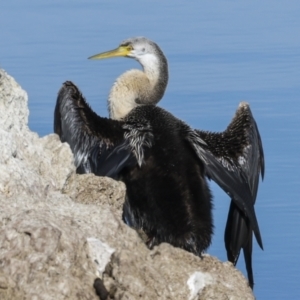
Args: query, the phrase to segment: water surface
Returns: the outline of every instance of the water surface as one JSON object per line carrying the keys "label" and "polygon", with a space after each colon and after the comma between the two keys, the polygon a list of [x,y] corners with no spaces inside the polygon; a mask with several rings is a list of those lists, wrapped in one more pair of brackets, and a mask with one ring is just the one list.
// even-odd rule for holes
{"label": "water surface", "polygon": [[[17,1],[5,1],[0,6],[0,66],[15,78],[29,94],[30,128],[41,136],[52,133],[53,111],[58,89],[65,80],[72,80],[79,86],[93,108],[102,116],[107,116],[106,101],[109,90],[117,75],[130,68],[139,67],[135,61],[121,58],[104,61],[90,61],[86,58],[96,53],[114,48],[125,38],[142,35],[152,39],[160,45],[168,58],[170,71],[170,80],[166,94],[160,105],[195,128],[217,131],[224,130],[230,121],[240,101],[248,101],[258,124],[263,141],[266,160],[266,177],[259,190],[256,208],[265,250],[261,251],[255,243],[253,257],[255,283],[255,294],[258,299],[298,299],[300,292],[299,254],[300,244],[299,230],[300,226],[299,183],[300,151],[300,107],[299,103],[300,89],[300,41],[299,37],[300,21],[300,1],[264,1],[238,2],[230,1],[174,1],[167,3],[160,1],[127,1],[123,3],[108,1],[41,1],[33,0],[29,2]],[[212,182],[211,186],[215,201],[214,215],[216,228],[213,243],[208,252],[226,261],[223,234],[230,199]],[[244,264],[242,256],[237,267],[245,274]]]}

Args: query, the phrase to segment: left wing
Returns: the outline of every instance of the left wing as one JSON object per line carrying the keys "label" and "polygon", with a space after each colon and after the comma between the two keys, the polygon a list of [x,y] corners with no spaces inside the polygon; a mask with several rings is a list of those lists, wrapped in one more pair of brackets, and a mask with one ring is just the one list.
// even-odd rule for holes
{"label": "left wing", "polygon": [[60,136],[61,141],[69,144],[74,156],[75,164],[77,168],[77,173],[93,173],[100,176],[109,176],[113,178],[117,178],[122,169],[129,165],[137,163],[130,146],[130,140],[123,138],[127,131],[124,127],[124,122],[114,120],[98,116],[90,107],[85,100],[78,88],[72,82],[68,81],[63,84],[58,94],[54,115],[54,132]]}

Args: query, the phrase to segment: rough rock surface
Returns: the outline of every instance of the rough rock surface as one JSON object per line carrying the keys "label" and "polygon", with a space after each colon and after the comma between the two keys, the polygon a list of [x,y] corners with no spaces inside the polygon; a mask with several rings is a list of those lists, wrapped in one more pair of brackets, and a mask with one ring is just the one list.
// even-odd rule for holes
{"label": "rough rock surface", "polygon": [[[246,280],[230,263],[223,263],[208,255],[201,259],[183,250],[164,244],[149,250],[135,231],[126,226],[121,219],[122,207],[126,188],[122,183],[92,175],[75,175],[71,151],[67,145],[60,142],[57,136],[53,134],[42,138],[29,130],[27,124],[28,120],[27,93],[4,71],[0,69],[0,259],[0,299],[156,299],[254,299]],[[95,294],[94,283],[100,296]]]}

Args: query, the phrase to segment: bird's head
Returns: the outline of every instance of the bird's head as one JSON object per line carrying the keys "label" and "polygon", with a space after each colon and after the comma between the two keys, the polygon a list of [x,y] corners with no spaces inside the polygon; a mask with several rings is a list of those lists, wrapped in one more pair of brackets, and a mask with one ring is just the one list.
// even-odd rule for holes
{"label": "bird's head", "polygon": [[134,58],[144,66],[151,64],[158,61],[158,56],[163,55],[161,50],[157,44],[150,40],[144,37],[133,37],[135,38],[130,38],[123,41],[118,48],[105,52],[100,53],[93,56],[89,57],[89,59],[102,59],[116,57],[125,57]]}

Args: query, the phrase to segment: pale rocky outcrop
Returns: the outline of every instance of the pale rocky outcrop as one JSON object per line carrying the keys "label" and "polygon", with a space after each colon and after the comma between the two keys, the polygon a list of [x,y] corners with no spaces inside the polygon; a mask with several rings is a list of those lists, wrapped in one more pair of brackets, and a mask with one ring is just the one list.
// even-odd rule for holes
{"label": "pale rocky outcrop", "polygon": [[76,175],[69,146],[61,143],[56,135],[52,134],[42,138],[29,130],[27,125],[28,119],[27,94],[8,74],[0,69],[0,255],[0,299],[99,299],[93,286],[95,281],[101,299],[253,299],[253,295],[244,276],[229,263],[222,263],[213,257],[206,255],[201,259],[183,250],[164,244],[149,250],[135,231],[126,226],[121,220],[122,204],[124,200],[125,186],[121,183],[108,178],[96,177],[92,174],[84,175]]}

